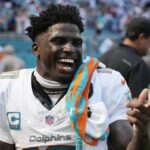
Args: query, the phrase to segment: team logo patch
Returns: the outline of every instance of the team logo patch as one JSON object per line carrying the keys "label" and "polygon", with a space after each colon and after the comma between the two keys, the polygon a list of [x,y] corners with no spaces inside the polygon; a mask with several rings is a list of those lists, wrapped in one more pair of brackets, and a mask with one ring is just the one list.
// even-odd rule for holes
{"label": "team logo patch", "polygon": [[20,130],[21,128],[21,116],[20,112],[8,112],[7,115],[10,129],[13,130]]}
{"label": "team logo patch", "polygon": [[53,124],[54,122],[54,116],[48,115],[49,116],[45,116],[45,123],[49,125]]}

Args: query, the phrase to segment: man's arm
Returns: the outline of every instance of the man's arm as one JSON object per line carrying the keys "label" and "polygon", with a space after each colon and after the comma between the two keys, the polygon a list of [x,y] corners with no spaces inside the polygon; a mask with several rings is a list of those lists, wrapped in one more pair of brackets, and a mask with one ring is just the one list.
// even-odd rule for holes
{"label": "man's arm", "polygon": [[[144,105],[148,93],[147,89],[145,90],[143,90],[138,99],[132,100],[133,101],[129,102],[128,107],[132,109],[127,112],[129,122],[124,120],[119,120],[115,122],[110,125],[110,134],[108,138],[108,141],[114,149],[115,150],[149,150],[150,148],[150,140],[148,136],[148,125],[150,122],[150,104]],[[131,122],[133,125],[133,129],[132,126],[130,124]]]}
{"label": "man's arm", "polygon": [[110,133],[108,138],[108,142],[110,146],[111,146],[113,150],[126,150],[127,146],[131,140],[132,136],[132,127],[128,121],[126,120],[119,120],[114,122],[110,125],[109,129],[110,127]]}
{"label": "man's arm", "polygon": [[0,150],[15,150],[15,145],[13,144],[3,143],[5,142],[0,141]]}

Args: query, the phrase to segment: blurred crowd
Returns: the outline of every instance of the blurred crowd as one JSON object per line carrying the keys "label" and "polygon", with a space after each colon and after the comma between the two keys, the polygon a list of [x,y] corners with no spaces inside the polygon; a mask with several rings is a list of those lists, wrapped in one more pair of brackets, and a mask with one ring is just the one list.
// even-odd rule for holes
{"label": "blurred crowd", "polygon": [[[121,35],[125,34],[124,33],[126,24],[129,22],[132,17],[138,15],[142,15],[148,17],[150,17],[150,1],[148,0],[120,0],[122,1],[114,0],[22,0],[24,1],[16,0],[0,0],[0,32],[6,33],[9,32],[13,32],[20,35],[24,34],[25,28],[30,24],[29,20],[29,16],[35,14],[33,15],[38,15],[38,12],[43,9],[44,9],[47,4],[53,2],[66,3],[73,4],[79,6],[82,17],[83,15],[85,26],[85,43],[84,48],[86,52],[96,50],[100,52],[101,53],[105,52],[105,46],[107,45],[108,49],[112,44],[112,40],[108,38],[107,37],[105,41],[101,41],[104,40],[104,39],[102,35],[103,32],[119,33]],[[90,32],[90,37],[88,36],[89,34]],[[89,42],[90,40],[90,45],[88,44]],[[102,42],[104,42],[103,45],[102,44],[101,46]]]}
{"label": "blurred crowd", "polygon": [[145,16],[150,17],[150,1],[148,0],[120,0],[122,1],[114,0],[22,0],[24,1],[16,0],[0,0],[0,31],[2,32],[6,32],[10,31],[15,32],[18,34],[20,34],[24,33],[24,29],[29,25],[29,21],[28,17],[31,15],[37,15],[40,10],[44,9],[47,4],[51,2],[69,3],[74,4],[80,6],[81,15],[83,16],[86,27],[94,29],[98,32],[100,32],[100,30],[123,31],[125,25],[132,16],[139,15],[143,14]]}

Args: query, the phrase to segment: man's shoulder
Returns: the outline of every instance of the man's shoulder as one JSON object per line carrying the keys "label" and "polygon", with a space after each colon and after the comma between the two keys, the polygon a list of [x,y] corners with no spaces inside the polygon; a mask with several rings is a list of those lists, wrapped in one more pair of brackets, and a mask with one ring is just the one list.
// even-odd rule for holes
{"label": "man's shoulder", "polygon": [[13,79],[17,79],[21,77],[25,76],[29,74],[34,70],[32,69],[22,69],[20,70],[14,71],[4,72],[0,73],[0,81],[9,80]]}
{"label": "man's shoulder", "polygon": [[117,76],[121,76],[119,72],[111,68],[107,67],[102,67],[104,68],[97,68],[96,72],[98,72],[96,73],[102,77],[105,77],[116,78]]}
{"label": "man's shoulder", "polygon": [[34,69],[24,69],[20,70],[7,72],[4,72],[0,74],[0,92],[4,91],[4,90],[10,86],[15,85],[19,82],[30,76],[30,75],[33,70]]}
{"label": "man's shoulder", "polygon": [[[101,61],[107,65],[107,67],[109,67],[113,68],[121,72],[123,72],[120,70],[124,69],[123,66],[131,67],[136,64],[142,63],[142,59],[138,54],[135,49],[134,49],[131,47],[121,44],[120,44],[116,46],[115,46],[99,58]],[[119,66],[119,70],[118,69]]]}
{"label": "man's shoulder", "polygon": [[103,68],[97,68],[96,72],[97,70],[97,73],[102,74],[100,73],[112,74],[114,70],[110,68],[105,68],[107,67]]}
{"label": "man's shoulder", "polygon": [[118,86],[120,86],[120,88],[124,87],[125,84],[126,86],[126,82],[124,78],[121,74],[120,72],[110,68],[99,68],[98,70],[97,68],[96,74],[96,78],[98,78],[97,82],[98,81],[99,81],[101,85],[101,87],[105,89],[106,88],[111,89],[109,88],[114,88]]}
{"label": "man's shoulder", "polygon": [[[119,59],[118,54],[119,56],[122,55],[122,51],[119,49],[121,49],[119,45],[115,45],[105,53],[99,57],[99,60],[106,64],[108,67],[108,65],[110,62],[116,60],[114,61],[119,61]],[[117,59],[115,58],[118,57]]]}

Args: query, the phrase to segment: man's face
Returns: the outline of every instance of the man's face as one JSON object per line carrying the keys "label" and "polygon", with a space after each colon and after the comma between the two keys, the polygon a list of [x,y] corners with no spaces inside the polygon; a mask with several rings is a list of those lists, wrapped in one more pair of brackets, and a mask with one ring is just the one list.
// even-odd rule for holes
{"label": "man's face", "polygon": [[81,35],[79,29],[76,25],[67,23],[59,23],[49,27],[47,32],[43,33],[42,34],[38,36],[36,40],[37,44],[33,49],[34,53],[38,56],[37,65],[37,70],[42,77],[64,83],[69,83],[72,79],[74,74],[81,63],[82,59],[82,40]]}

